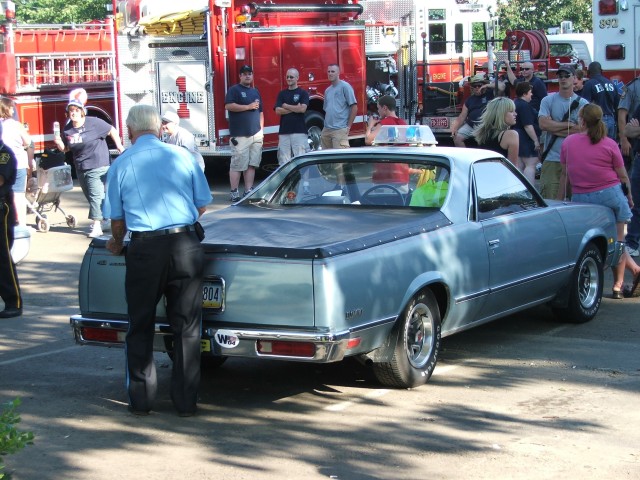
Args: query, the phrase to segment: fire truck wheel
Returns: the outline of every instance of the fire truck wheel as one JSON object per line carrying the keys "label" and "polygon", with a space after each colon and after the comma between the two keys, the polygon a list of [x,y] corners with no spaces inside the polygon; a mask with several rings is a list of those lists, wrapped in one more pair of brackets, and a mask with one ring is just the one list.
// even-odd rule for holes
{"label": "fire truck wheel", "polygon": [[320,144],[321,133],[324,126],[324,116],[320,112],[314,111],[307,111],[305,115],[305,122],[307,127],[310,151],[319,150]]}

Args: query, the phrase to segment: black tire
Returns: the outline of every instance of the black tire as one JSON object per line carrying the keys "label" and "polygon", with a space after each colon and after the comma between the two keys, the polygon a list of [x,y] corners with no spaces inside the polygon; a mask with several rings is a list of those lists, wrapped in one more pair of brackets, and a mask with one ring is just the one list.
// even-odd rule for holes
{"label": "black tire", "polygon": [[324,127],[324,118],[323,114],[317,111],[312,110],[305,113],[305,124],[306,124],[309,142],[309,146],[311,151],[318,150],[320,146],[320,139],[322,130]]}
{"label": "black tire", "polygon": [[569,295],[567,307],[559,308],[554,308],[554,313],[559,320],[574,323],[584,323],[594,318],[598,311],[601,304],[604,280],[602,255],[598,249],[593,243],[589,243],[582,252],[571,276],[569,287]]}
{"label": "black tire", "polygon": [[437,362],[441,340],[441,319],[438,305],[434,296],[430,290],[426,290],[415,295],[406,307],[390,335],[395,344],[392,359],[388,362],[375,362],[372,367],[375,375],[379,382],[387,386],[397,388],[412,388],[425,384],[432,374]]}

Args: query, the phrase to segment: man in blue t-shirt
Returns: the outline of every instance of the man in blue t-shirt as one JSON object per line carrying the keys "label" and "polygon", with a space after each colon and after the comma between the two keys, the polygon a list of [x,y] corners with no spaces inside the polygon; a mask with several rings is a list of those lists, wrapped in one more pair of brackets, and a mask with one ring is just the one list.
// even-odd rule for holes
{"label": "man in blue t-shirt", "polygon": [[286,72],[286,78],[287,88],[279,92],[274,110],[280,117],[278,154],[278,161],[280,165],[287,163],[293,158],[302,154],[309,150],[308,136],[305,118],[305,113],[309,104],[309,96],[306,91],[298,87],[299,72],[293,67]]}
{"label": "man in blue t-shirt", "polygon": [[262,101],[258,90],[251,86],[253,79],[253,71],[251,66],[243,65],[239,72],[240,82],[229,89],[225,97],[225,108],[229,113],[229,124],[231,149],[232,153],[229,174],[231,191],[230,200],[235,203],[241,199],[238,189],[241,175],[243,175],[245,195],[252,190],[255,177],[255,169],[260,166],[264,136],[263,132],[264,120]]}

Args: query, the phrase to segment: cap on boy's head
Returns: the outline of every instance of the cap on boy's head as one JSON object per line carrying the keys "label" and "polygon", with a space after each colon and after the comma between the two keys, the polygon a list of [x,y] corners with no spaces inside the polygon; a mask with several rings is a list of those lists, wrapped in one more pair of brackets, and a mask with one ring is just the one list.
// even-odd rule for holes
{"label": "cap on boy's head", "polygon": [[245,73],[253,73],[253,71],[252,67],[248,65],[245,65],[241,67],[239,71],[240,74]]}
{"label": "cap on boy's head", "polygon": [[67,104],[66,109],[67,113],[69,111],[69,107],[73,106],[76,107],[82,111],[86,114],[86,109],[83,103],[77,100],[72,100]]}
{"label": "cap on boy's head", "polygon": [[557,72],[559,73],[561,72],[565,72],[573,76],[574,74],[575,76],[575,68],[570,65],[562,65],[558,68]]}
{"label": "cap on boy's head", "polygon": [[82,110],[86,115],[86,109],[85,105],[86,105],[88,99],[88,95],[86,91],[82,88],[78,88],[73,90],[69,93],[69,102],[66,108],[67,113],[70,106],[74,106]]}
{"label": "cap on boy's head", "polygon": [[161,120],[168,123],[174,123],[179,126],[180,120],[176,113],[171,111],[166,111],[168,112],[163,113],[161,117]]}

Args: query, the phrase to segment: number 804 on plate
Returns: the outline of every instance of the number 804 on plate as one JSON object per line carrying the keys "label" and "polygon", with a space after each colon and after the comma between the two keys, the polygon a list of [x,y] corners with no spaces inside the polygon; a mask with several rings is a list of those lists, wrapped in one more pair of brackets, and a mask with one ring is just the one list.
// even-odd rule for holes
{"label": "number 804 on plate", "polygon": [[203,309],[218,311],[224,311],[224,302],[225,288],[224,279],[217,277],[206,277],[203,282],[203,301],[202,305]]}

